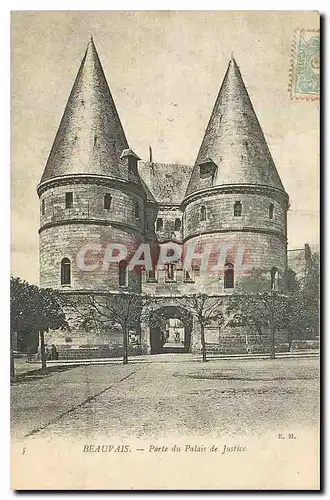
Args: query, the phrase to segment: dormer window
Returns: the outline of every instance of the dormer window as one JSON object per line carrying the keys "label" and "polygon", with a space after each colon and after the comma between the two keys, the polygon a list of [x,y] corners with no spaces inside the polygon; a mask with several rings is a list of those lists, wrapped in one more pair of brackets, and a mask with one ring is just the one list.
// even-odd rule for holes
{"label": "dormer window", "polygon": [[134,157],[129,157],[128,160],[128,166],[130,170],[135,171],[136,171],[137,167],[137,159]]}
{"label": "dormer window", "polygon": [[208,177],[211,175],[213,170],[212,165],[211,163],[206,163],[201,165],[200,166],[200,176],[201,178]]}
{"label": "dormer window", "polygon": [[242,215],[242,203],[240,201],[236,201],[234,205],[234,217],[241,217]]}
{"label": "dormer window", "polygon": [[108,193],[107,192],[104,196],[104,209],[109,210],[110,210],[112,198],[110,194]]}
{"label": "dormer window", "polygon": [[128,170],[135,173],[137,172],[137,162],[141,159],[131,150],[133,149],[126,149],[122,151],[121,158],[122,160],[127,162]]}
{"label": "dormer window", "polygon": [[211,179],[213,185],[213,183],[217,168],[216,164],[209,158],[206,159],[206,160],[199,164],[200,172],[200,179]]}

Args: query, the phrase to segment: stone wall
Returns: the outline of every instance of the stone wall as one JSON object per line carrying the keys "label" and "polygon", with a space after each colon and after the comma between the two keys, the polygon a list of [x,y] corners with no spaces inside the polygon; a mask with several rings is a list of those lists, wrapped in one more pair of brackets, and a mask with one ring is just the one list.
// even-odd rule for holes
{"label": "stone wall", "polygon": [[[136,249],[144,238],[144,199],[133,192],[127,193],[113,187],[96,184],[75,183],[69,184],[64,185],[56,185],[41,193],[41,202],[45,202],[44,213],[41,212],[40,243],[40,283],[41,287],[67,288],[67,285],[61,285],[61,262],[63,258],[69,258],[71,262],[71,282],[70,289],[95,290],[119,290],[118,276],[119,272],[117,263],[110,264],[109,269],[102,267],[107,245],[113,243],[118,243],[127,246],[129,256],[133,255]],[[84,261],[88,268],[82,269],[77,263],[77,257],[84,245],[98,245],[97,249],[86,254]],[[128,289],[134,291],[140,291],[140,276],[135,273],[128,273]],[[73,192],[73,207],[65,209],[65,192]],[[104,196],[108,192],[112,198],[109,210],[104,208]]]}
{"label": "stone wall", "polygon": [[[119,242],[126,245],[134,252],[138,245],[137,236],[129,233],[123,229],[109,226],[103,226],[90,223],[86,224],[80,223],[76,224],[69,224],[47,228],[40,233],[40,286],[45,287],[51,287],[57,289],[104,290],[119,290],[118,263],[110,263],[108,268],[103,269],[103,261],[107,244],[113,242]],[[87,253],[84,261],[89,270],[83,269],[77,262],[77,254],[85,244],[100,244],[100,250]],[[71,259],[71,285],[61,285],[61,262],[64,257]],[[140,275],[134,272],[128,272],[128,290],[139,291],[141,279]]]}
{"label": "stone wall", "polygon": [[[183,222],[182,218],[183,216],[182,212],[179,207],[174,206],[172,207],[164,207],[160,206],[158,211],[156,220],[155,225],[155,231],[157,238],[158,242],[173,240],[178,242],[182,242],[182,228]],[[162,218],[162,224],[163,226],[161,230],[157,231],[157,220]],[[180,229],[176,230],[175,225],[176,218],[180,223]]]}
{"label": "stone wall", "polygon": [[[269,195],[258,193],[244,193],[235,192],[231,193],[208,193],[207,195],[202,193],[197,197],[193,198],[191,202],[187,204],[184,214],[184,239],[186,240],[201,233],[223,231],[231,231],[247,229],[251,230],[276,232],[285,236],[286,232],[286,209],[279,199],[274,198]],[[240,201],[242,205],[242,215],[238,217],[234,215],[234,206],[236,201]],[[203,205],[206,209],[206,221],[200,221],[200,212]],[[274,212],[273,219],[269,219],[269,208],[270,204],[274,204]]]}
{"label": "stone wall", "polygon": [[[128,190],[125,193],[120,185],[108,182],[102,185],[94,184],[90,181],[87,183],[67,181],[65,185],[56,185],[42,192],[40,196],[40,227],[50,223],[66,222],[72,220],[99,220],[125,224],[140,232],[144,232],[144,200],[133,191]],[[65,201],[65,195],[68,191],[73,193],[73,204],[72,208],[66,208]],[[110,209],[104,209],[104,196],[109,193],[111,197],[111,202]],[[139,217],[136,217],[135,207],[136,203],[138,205]],[[42,211],[42,204],[44,204],[44,214]]]}

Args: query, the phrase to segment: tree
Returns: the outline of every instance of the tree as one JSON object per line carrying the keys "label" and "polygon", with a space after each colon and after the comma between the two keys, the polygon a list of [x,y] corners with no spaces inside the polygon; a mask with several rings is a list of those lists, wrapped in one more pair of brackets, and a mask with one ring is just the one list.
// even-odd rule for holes
{"label": "tree", "polygon": [[118,294],[110,294],[96,296],[92,294],[85,296],[84,300],[66,296],[63,300],[66,306],[74,309],[85,322],[91,322],[97,325],[102,324],[109,327],[119,325],[122,331],[123,341],[123,364],[128,364],[129,329],[136,329],[139,325],[142,309],[142,295],[128,292],[123,292]]}
{"label": "tree", "polygon": [[305,277],[302,284],[301,290],[302,308],[304,312],[305,328],[310,335],[314,335],[319,333],[319,320],[320,298],[320,257],[318,252],[312,254],[307,263]]}
{"label": "tree", "polygon": [[255,327],[260,334],[265,327],[269,328],[269,344],[270,358],[275,360],[276,354],[276,332],[285,326],[285,320],[287,313],[287,297],[284,293],[272,290],[257,293],[239,294],[233,293],[229,300],[227,307],[227,311],[233,314],[233,320],[238,322],[242,325]]}
{"label": "tree", "polygon": [[291,350],[292,342],[294,338],[304,338],[318,334],[319,330],[320,275],[319,262],[319,254],[315,253],[308,256],[304,277],[298,279],[292,270],[288,269],[288,288],[287,295],[288,299],[286,315],[286,322],[288,329],[288,335],[289,349]]}
{"label": "tree", "polygon": [[43,373],[47,372],[45,345],[45,339],[44,334],[50,329],[56,329],[67,326],[67,324],[60,300],[60,293],[48,288],[41,288],[35,287],[35,306],[33,312],[35,319],[35,324],[40,336],[40,345],[42,364],[42,369]]}
{"label": "tree", "polygon": [[65,316],[59,298],[59,293],[51,289],[43,289],[12,276],[10,281],[11,295],[11,375],[14,376],[13,352],[13,338],[14,334],[18,335],[21,332],[34,330],[38,332],[40,336],[42,367],[42,372],[47,372],[44,333],[50,329],[56,329],[66,325]]}
{"label": "tree", "polygon": [[18,334],[30,325],[31,318],[28,313],[30,304],[29,299],[29,286],[27,282],[20,279],[20,278],[11,276],[10,283],[10,297],[11,299],[10,316],[10,372],[12,379],[15,375],[14,360],[14,335],[17,339]]}
{"label": "tree", "polygon": [[205,330],[206,327],[216,321],[217,321],[219,325],[224,322],[224,318],[222,306],[224,300],[220,297],[213,297],[203,293],[199,293],[184,297],[184,302],[187,307],[197,319],[199,323],[201,331],[201,337],[202,359],[203,363],[207,361],[206,351]]}

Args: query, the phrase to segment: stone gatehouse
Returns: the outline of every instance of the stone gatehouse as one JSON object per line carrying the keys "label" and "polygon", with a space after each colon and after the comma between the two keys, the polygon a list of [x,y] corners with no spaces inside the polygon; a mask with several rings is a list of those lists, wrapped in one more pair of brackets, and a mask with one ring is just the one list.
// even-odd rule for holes
{"label": "stone gatehouse", "polygon": [[[91,38],[82,61],[37,190],[40,201],[40,285],[71,294],[133,293],[153,296],[167,321],[165,330],[161,334],[144,322],[138,332],[132,334],[131,350],[138,352],[191,351],[200,349],[199,327],[194,317],[188,314],[183,317],[177,305],[177,297],[201,292],[225,297],[238,290],[248,294],[251,290],[251,276],[256,273],[271,287],[284,287],[287,267],[287,222],[288,198],[272,158],[236,61],[231,57],[194,165],[154,163],[151,149],[148,161],[142,161],[129,146],[94,43]],[[120,331],[115,329],[104,337],[92,328],[81,329],[74,314],[69,314],[70,331],[51,332],[47,340],[67,352],[79,347],[87,352],[104,352],[121,344]],[[239,352],[262,349],[263,339],[257,338],[254,333],[215,325],[207,329],[206,340],[212,350]],[[127,256],[104,267],[97,257],[97,251],[106,249],[109,243],[121,244],[131,254],[144,242],[153,249],[153,268],[134,273],[128,269]],[[157,266],[154,255],[158,255],[160,246],[172,242],[186,250],[188,246],[195,248],[190,268],[185,268],[180,261]],[[217,273],[203,268],[202,253],[209,247],[227,249],[223,259],[213,254],[213,267],[217,266]],[[77,256],[88,246],[82,267]],[[244,271],[237,265],[239,261],[245,265]]]}

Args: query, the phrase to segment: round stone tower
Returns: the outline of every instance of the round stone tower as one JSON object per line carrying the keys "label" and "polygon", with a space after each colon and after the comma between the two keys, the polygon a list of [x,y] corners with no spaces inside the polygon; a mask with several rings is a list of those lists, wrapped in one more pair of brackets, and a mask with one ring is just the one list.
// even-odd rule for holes
{"label": "round stone tower", "polygon": [[[137,169],[138,158],[129,147],[92,38],[88,45],[66,107],[40,183],[37,189],[40,200],[40,286],[68,291],[117,291],[121,289],[141,291],[141,278],[135,273],[129,273],[126,269],[124,246],[130,254],[144,238],[144,207],[146,196]],[[118,251],[108,245],[122,245],[122,262],[108,262]]]}
{"label": "round stone tower", "polygon": [[[199,290],[203,288],[206,293],[223,293],[235,290],[256,291],[264,287],[273,288],[284,285],[287,263],[287,220],[288,198],[278,174],[236,62],[232,57],[229,65],[206,130],[183,202],[184,214],[184,245],[199,245],[201,252],[206,245],[213,246],[211,264],[195,282]],[[222,254],[215,252],[215,247],[222,248]]]}

